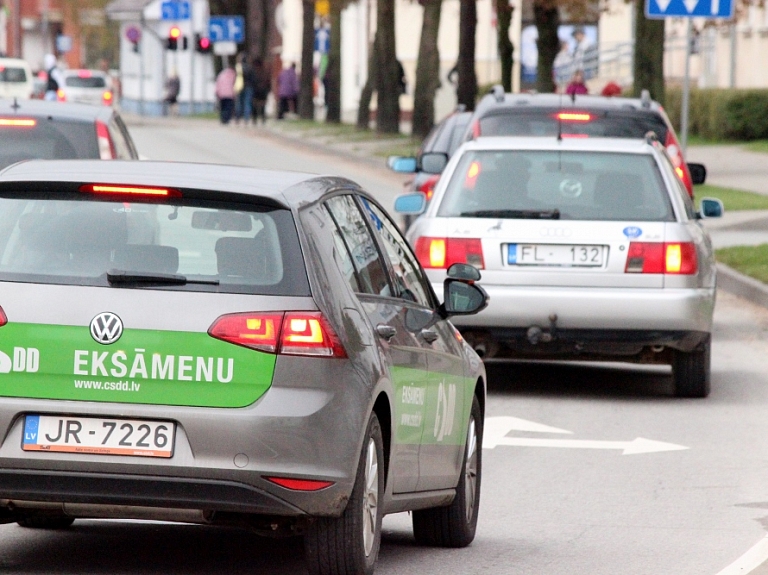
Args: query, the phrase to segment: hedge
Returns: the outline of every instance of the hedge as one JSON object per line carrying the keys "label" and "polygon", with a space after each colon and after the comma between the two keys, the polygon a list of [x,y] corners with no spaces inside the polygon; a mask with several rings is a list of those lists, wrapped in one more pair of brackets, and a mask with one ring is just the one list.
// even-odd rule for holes
{"label": "hedge", "polygon": [[[768,138],[768,89],[691,89],[689,108],[689,134],[712,140],[733,140],[746,141]],[[679,132],[682,95],[682,89],[675,87],[667,87],[665,109],[675,127]]]}

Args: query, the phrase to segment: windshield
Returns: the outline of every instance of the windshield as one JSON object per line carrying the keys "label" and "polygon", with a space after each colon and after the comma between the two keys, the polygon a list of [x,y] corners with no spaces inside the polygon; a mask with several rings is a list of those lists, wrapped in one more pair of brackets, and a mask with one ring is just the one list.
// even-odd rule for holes
{"label": "windshield", "polygon": [[25,69],[20,67],[5,67],[0,64],[0,82],[17,83],[23,83],[27,81],[27,77]]}
{"label": "windshield", "polygon": [[1,198],[0,203],[0,281],[128,287],[152,286],[173,289],[278,295],[308,295],[309,290],[292,215],[288,210],[228,209],[206,205],[178,205],[123,202]]}
{"label": "windshield", "polygon": [[653,157],[648,155],[592,152],[524,151],[471,151],[464,154],[452,176],[437,214],[446,217],[479,217],[587,220],[674,221],[674,214],[663,180]]}
{"label": "windshield", "polygon": [[106,82],[104,78],[100,76],[89,76],[85,77],[75,76],[67,76],[65,80],[65,84],[67,87],[80,88],[106,88]]}

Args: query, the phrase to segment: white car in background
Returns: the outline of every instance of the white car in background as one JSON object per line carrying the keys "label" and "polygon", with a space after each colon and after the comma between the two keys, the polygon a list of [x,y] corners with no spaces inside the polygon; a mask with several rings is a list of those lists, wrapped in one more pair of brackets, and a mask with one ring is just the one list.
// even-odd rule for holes
{"label": "white car in background", "polygon": [[[716,275],[712,244],[700,218],[721,216],[724,207],[719,200],[704,199],[698,213],[664,148],[652,135],[645,140],[496,137],[479,139],[461,146],[448,163],[445,154],[424,154],[421,159],[421,170],[444,173],[427,208],[423,194],[405,194],[396,199],[395,210],[405,214],[419,215],[406,234],[434,286],[440,286],[453,262],[469,263],[482,270],[483,284],[491,299],[487,308],[478,315],[453,319],[467,341],[485,358],[507,358],[622,361],[672,365],[676,396],[705,398],[710,390],[710,354]],[[412,159],[392,159],[393,168],[405,171],[415,168]],[[707,177],[702,165],[688,164],[696,184]]]}
{"label": "white car in background", "polygon": [[30,99],[34,90],[34,79],[30,66],[25,60],[13,58],[0,58],[0,98],[13,99]]}
{"label": "white car in background", "polygon": [[114,102],[114,97],[111,78],[107,73],[97,70],[80,69],[63,71],[62,75],[64,80],[57,93],[57,100],[62,101],[94,105],[102,105],[111,106]]}

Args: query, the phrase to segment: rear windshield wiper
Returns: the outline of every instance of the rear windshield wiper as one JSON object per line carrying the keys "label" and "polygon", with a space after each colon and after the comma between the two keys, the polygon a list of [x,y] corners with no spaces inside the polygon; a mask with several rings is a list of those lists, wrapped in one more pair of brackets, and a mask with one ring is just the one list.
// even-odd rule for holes
{"label": "rear windshield wiper", "polygon": [[219,285],[219,280],[190,280],[185,276],[173,274],[155,274],[149,273],[131,272],[120,270],[109,270],[106,275],[107,279],[110,284],[127,284],[150,285],[184,285],[191,284],[214,285]]}
{"label": "rear windshield wiper", "polygon": [[523,219],[551,219],[555,220],[560,218],[560,212],[558,209],[550,210],[524,210],[502,209],[500,210],[482,210],[467,212],[463,212],[459,215],[463,217],[494,218]]}

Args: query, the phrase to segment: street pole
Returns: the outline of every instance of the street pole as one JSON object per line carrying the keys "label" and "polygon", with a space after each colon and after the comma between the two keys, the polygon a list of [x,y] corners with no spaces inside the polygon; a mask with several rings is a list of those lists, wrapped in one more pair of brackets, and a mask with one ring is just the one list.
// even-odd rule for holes
{"label": "street pole", "polygon": [[731,23],[730,38],[730,71],[729,88],[735,88],[736,86],[737,46],[737,36],[736,19]]}
{"label": "street pole", "polygon": [[687,18],[687,26],[685,50],[685,73],[683,87],[681,117],[681,150],[685,154],[687,146],[689,110],[690,86],[690,51],[692,36],[692,18]]}
{"label": "street pole", "polygon": [[21,25],[20,0],[14,0],[13,7],[13,29],[14,33],[13,52],[14,50],[13,56],[17,58],[22,58],[22,43],[21,36],[22,30]]}

